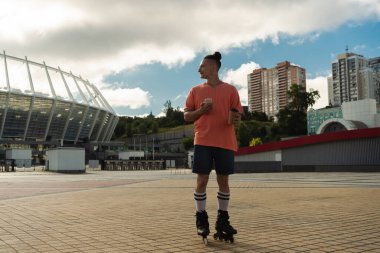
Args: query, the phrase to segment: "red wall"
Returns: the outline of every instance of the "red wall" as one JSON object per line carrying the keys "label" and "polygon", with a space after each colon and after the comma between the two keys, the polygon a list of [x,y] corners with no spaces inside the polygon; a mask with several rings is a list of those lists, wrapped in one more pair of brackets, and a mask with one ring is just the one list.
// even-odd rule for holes
{"label": "red wall", "polygon": [[236,156],[269,151],[292,148],[309,145],[321,143],[331,142],[343,140],[347,140],[361,138],[371,138],[380,137],[380,128],[369,128],[365,129],[353,130],[347,131],[343,131],[332,133],[327,133],[323,134],[299,137],[292,139],[276,142],[268,143],[260,145],[253,147],[243,147],[238,150],[235,154]]}

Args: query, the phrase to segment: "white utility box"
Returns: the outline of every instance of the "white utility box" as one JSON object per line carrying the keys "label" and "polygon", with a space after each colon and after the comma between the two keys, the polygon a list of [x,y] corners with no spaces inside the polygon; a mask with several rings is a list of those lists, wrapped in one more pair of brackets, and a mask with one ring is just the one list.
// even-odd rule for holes
{"label": "white utility box", "polygon": [[21,167],[29,168],[31,167],[32,159],[32,150],[30,149],[25,149],[19,148],[21,149],[7,149],[6,152],[6,159],[11,159],[15,160],[15,163],[18,168],[23,168]]}
{"label": "white utility box", "polygon": [[49,171],[60,172],[77,173],[81,173],[85,172],[85,150],[82,148],[68,148],[63,147],[51,149],[46,152],[48,165],[47,166]]}

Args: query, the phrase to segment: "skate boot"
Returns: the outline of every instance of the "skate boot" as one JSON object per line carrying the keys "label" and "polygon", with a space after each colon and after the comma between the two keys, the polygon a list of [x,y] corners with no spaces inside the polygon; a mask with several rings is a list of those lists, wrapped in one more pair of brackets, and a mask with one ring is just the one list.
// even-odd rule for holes
{"label": "skate boot", "polygon": [[234,239],[233,235],[238,233],[236,229],[235,229],[230,225],[228,211],[218,210],[218,215],[217,220],[215,226],[216,232],[214,235],[214,239],[217,240],[223,240],[227,242],[233,243]]}
{"label": "skate boot", "polygon": [[204,244],[207,245],[208,242],[207,237],[208,236],[210,232],[209,227],[208,216],[206,211],[202,211],[200,212],[196,212],[196,223],[197,231],[198,235],[202,236]]}

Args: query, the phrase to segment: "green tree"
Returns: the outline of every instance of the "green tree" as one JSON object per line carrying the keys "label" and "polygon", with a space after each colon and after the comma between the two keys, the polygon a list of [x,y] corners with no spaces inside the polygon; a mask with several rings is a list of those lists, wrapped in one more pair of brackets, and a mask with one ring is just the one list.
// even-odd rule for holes
{"label": "green tree", "polygon": [[164,105],[164,111],[165,113],[167,118],[170,118],[172,114],[172,113],[174,110],[171,104],[171,101],[169,100],[167,100]]}
{"label": "green tree", "polygon": [[127,137],[132,137],[133,135],[132,126],[132,122],[128,123],[127,122],[126,129],[126,133]]}
{"label": "green tree", "polygon": [[160,127],[174,127],[179,125],[183,125],[185,123],[184,119],[184,115],[178,106],[176,109],[173,108],[170,100],[169,100],[165,102],[164,107],[165,117],[160,119],[159,124]]}
{"label": "green tree", "polygon": [[237,139],[240,147],[248,146],[251,139],[251,137],[249,129],[246,123],[247,122],[242,122],[239,125],[238,129],[237,127]]}
{"label": "green tree", "polygon": [[311,108],[320,97],[319,92],[315,90],[310,89],[310,92],[306,92],[304,87],[301,86],[296,84],[292,84],[292,85],[288,91],[287,94],[290,102],[289,102],[287,107],[291,110],[296,111],[302,111],[306,112],[309,106]]}
{"label": "green tree", "polygon": [[127,119],[122,117],[118,119],[120,120],[119,121],[114,131],[113,138],[119,138],[125,134],[126,130],[126,126],[128,125],[127,123]]}
{"label": "green tree", "polygon": [[310,92],[306,92],[304,88],[296,84],[293,84],[288,92],[288,98],[290,102],[288,104],[285,108],[281,109],[277,115],[280,134],[290,136],[303,135],[307,134],[307,108],[313,106],[317,100],[320,96],[318,91],[310,90]]}
{"label": "green tree", "polygon": [[187,151],[193,147],[194,145],[194,140],[192,136],[188,136],[184,138],[183,137],[182,142],[181,140],[183,146],[186,151]]}
{"label": "green tree", "polygon": [[266,114],[265,112],[256,111],[252,112],[250,112],[248,111],[248,107],[243,107],[243,111],[244,111],[242,118],[243,121],[252,120],[260,121],[265,122],[271,121],[270,120]]}
{"label": "green tree", "polygon": [[148,128],[146,122],[142,121],[139,125],[138,129],[138,133],[141,134],[147,134],[148,130]]}
{"label": "green tree", "polygon": [[155,122],[152,122],[151,129],[152,133],[158,133],[159,126],[158,125],[157,121],[153,121]]}

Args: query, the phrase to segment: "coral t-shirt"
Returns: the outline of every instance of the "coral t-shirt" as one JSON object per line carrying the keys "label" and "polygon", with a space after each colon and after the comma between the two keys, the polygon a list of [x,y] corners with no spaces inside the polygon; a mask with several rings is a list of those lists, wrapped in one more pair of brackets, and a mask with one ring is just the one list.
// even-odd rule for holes
{"label": "coral t-shirt", "polygon": [[194,141],[194,145],[199,145],[217,147],[237,151],[237,143],[234,126],[228,123],[229,111],[233,108],[237,109],[242,114],[242,107],[240,101],[239,95],[235,87],[227,83],[222,82],[216,86],[213,87],[204,83],[196,86],[191,89],[187,97],[184,111],[193,111],[199,109],[206,98],[211,98],[213,105],[212,110],[202,115],[199,119],[194,122],[194,130],[195,136]]}

